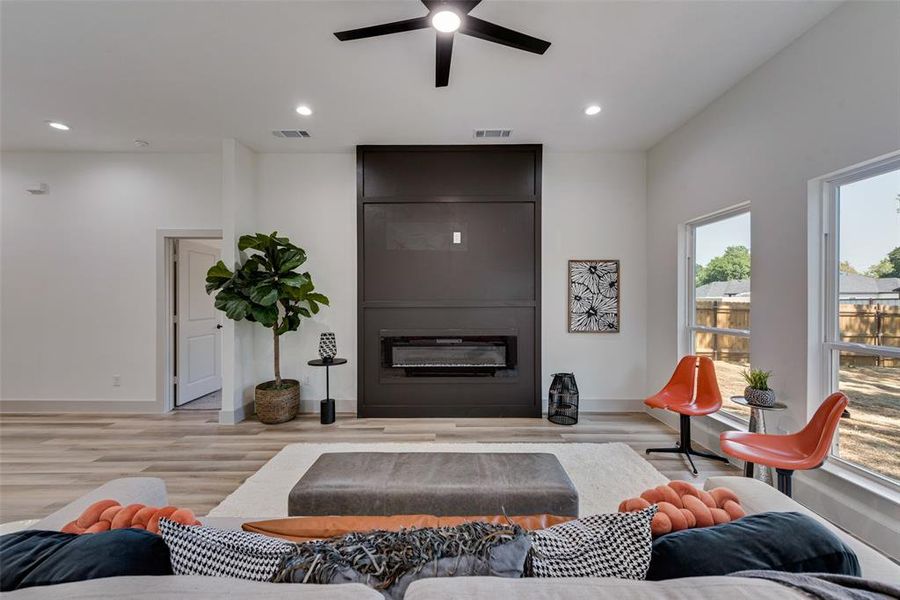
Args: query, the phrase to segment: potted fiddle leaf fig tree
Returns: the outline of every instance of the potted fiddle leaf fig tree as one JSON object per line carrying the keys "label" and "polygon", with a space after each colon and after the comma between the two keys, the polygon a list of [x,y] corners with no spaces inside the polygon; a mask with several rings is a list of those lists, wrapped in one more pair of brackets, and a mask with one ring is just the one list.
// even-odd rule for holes
{"label": "potted fiddle leaf fig tree", "polygon": [[299,410],[300,389],[298,380],[281,378],[279,338],[284,334],[299,329],[302,320],[318,313],[321,305],[329,305],[328,298],[315,290],[310,273],[296,270],[307,260],[305,251],[274,232],[269,235],[260,233],[241,236],[238,245],[240,252],[247,254],[242,264],[237,264],[234,273],[220,260],[208,270],[205,288],[210,295],[215,291],[215,307],[224,312],[228,318],[237,321],[246,320],[257,323],[272,330],[274,349],[274,380],[259,384],[255,390],[255,409],[260,421],[270,424],[285,422],[294,418]]}

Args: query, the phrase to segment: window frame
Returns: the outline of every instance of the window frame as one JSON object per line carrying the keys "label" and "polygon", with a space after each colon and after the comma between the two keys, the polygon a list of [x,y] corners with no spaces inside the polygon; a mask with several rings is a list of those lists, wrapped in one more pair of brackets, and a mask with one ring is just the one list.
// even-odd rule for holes
{"label": "window frame", "polygon": [[[840,305],[839,282],[840,254],[840,187],[900,169],[900,151],[884,157],[831,174],[821,180],[822,239],[821,248],[821,285],[819,290],[822,312],[820,350],[821,354],[820,371],[821,397],[810,396],[807,413],[810,418],[828,395],[840,390],[840,352],[900,359],[900,347],[882,346],[842,341],[840,331]],[[829,460],[837,461],[840,466],[864,477],[895,489],[900,489],[900,485],[888,477],[870,470],[861,465],[838,456],[840,435],[834,435]]]}
{"label": "window frame", "polygon": [[[746,338],[751,340],[751,329],[736,329],[696,325],[696,231],[700,227],[752,212],[750,203],[742,203],[705,216],[686,222],[684,226],[685,238],[685,249],[684,290],[683,336],[682,342],[687,354],[695,354],[695,333],[706,333]],[[747,420],[735,414],[728,413],[725,418],[735,420],[741,423],[747,423]],[[715,413],[712,417],[716,417],[721,413]]]}

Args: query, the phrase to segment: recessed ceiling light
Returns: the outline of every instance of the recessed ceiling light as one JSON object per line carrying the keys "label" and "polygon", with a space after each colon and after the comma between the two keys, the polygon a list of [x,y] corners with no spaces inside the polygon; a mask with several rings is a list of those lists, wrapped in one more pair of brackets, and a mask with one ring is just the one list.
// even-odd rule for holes
{"label": "recessed ceiling light", "polygon": [[63,123],[55,121],[49,121],[49,120],[45,122],[51,127],[58,130],[65,131],[69,131],[70,127]]}
{"label": "recessed ceiling light", "polygon": [[456,12],[449,10],[443,10],[435,13],[431,20],[432,26],[440,32],[449,33],[456,31],[460,27],[461,23],[460,17]]}
{"label": "recessed ceiling light", "polygon": [[584,111],[586,115],[592,116],[600,113],[602,109],[599,105],[594,104],[586,107]]}
{"label": "recessed ceiling light", "polygon": [[303,105],[299,105],[296,109],[297,113],[303,116],[311,116],[313,111],[312,110],[309,106]]}

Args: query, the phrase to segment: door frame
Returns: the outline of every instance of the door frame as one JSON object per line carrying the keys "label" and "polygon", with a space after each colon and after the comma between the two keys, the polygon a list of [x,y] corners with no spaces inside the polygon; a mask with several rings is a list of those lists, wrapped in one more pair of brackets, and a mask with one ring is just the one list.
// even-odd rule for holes
{"label": "door frame", "polygon": [[159,412],[166,413],[174,410],[174,396],[170,376],[174,369],[174,337],[170,316],[174,311],[174,281],[175,273],[173,257],[175,241],[179,239],[223,239],[222,229],[157,229],[157,241],[156,245],[157,265],[157,348],[156,404]]}

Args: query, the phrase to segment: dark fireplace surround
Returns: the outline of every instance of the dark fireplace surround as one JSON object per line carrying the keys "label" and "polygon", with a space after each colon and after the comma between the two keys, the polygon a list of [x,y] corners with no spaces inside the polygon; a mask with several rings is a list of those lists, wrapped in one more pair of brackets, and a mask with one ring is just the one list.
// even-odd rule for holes
{"label": "dark fireplace surround", "polygon": [[480,145],[476,146],[359,146],[357,152],[358,240],[358,351],[359,355],[358,412],[359,417],[540,417],[540,265],[541,147],[537,145]]}

